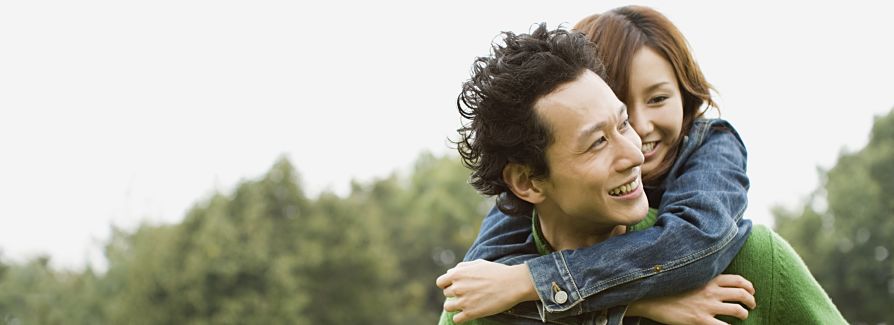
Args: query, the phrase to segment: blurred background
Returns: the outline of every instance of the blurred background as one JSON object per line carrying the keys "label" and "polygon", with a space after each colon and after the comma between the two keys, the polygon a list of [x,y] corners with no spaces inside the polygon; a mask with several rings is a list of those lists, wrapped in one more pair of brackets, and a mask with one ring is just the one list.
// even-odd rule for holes
{"label": "blurred background", "polygon": [[[231,1],[35,1],[0,2],[0,324],[212,324],[225,323],[351,324],[372,321],[385,324],[435,324],[443,298],[433,279],[461,260],[491,202],[475,193],[449,142],[461,124],[454,101],[475,57],[485,55],[500,31],[527,32],[535,22],[568,27],[587,15],[634,3],[615,1],[544,2],[540,1],[359,2]],[[894,303],[894,153],[894,49],[890,3],[853,1],[788,3],[753,1],[745,3],[670,3],[643,1],[668,16],[686,36],[707,79],[717,88],[721,116],[736,125],[748,148],[751,188],[747,218],[775,227],[794,246],[846,317],[855,324],[894,323],[890,308]]]}

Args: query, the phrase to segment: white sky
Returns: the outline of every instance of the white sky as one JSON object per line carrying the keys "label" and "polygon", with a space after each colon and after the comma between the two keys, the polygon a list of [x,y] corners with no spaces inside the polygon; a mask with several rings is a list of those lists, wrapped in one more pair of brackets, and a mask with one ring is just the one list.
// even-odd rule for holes
{"label": "white sky", "polygon": [[[548,2],[540,1],[371,1],[314,3],[294,1],[35,1],[0,2],[0,248],[3,258],[20,261],[40,253],[50,253],[56,266],[79,268],[88,263],[103,267],[101,249],[112,224],[131,229],[143,222],[178,222],[190,206],[216,190],[229,191],[241,179],[259,177],[282,155],[292,158],[311,196],[327,189],[345,194],[351,179],[367,181],[410,166],[421,151],[448,153],[447,140],[460,124],[454,100],[475,56],[487,54],[490,42],[503,30],[525,32],[536,22],[571,25],[584,16],[630,3],[613,1]],[[894,53],[892,9],[875,2],[800,3],[752,2],[675,4],[644,2],[666,14],[686,35],[708,80],[719,90],[723,116],[735,124],[748,146],[752,186],[748,216],[760,223],[771,224],[770,205],[797,203],[817,186],[817,166],[830,167],[843,148],[856,149],[865,144],[873,117],[894,108]]]}

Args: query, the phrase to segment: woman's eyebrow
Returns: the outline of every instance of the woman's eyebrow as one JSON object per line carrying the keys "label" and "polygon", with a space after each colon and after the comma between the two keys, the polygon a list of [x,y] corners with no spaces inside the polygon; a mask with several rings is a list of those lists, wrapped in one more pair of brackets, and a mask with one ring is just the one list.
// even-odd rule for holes
{"label": "woman's eyebrow", "polygon": [[647,88],[646,87],[646,92],[651,92],[661,87],[666,85],[670,85],[670,82],[666,81],[663,81],[652,85]]}

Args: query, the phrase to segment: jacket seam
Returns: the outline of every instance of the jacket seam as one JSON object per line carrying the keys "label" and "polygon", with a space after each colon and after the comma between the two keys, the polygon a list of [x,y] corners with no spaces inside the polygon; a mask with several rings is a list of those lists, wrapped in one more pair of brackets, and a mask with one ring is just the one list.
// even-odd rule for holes
{"label": "jacket seam", "polygon": [[[583,289],[583,293],[578,289],[569,272],[568,276],[579,295],[577,300],[567,307],[551,308],[550,304],[545,304],[545,309],[549,312],[561,312],[569,310],[578,305],[589,296],[593,295],[612,287],[633,281],[651,276],[656,274],[650,269],[641,269],[626,275],[599,282],[592,287]],[[686,265],[718,251],[729,244],[738,232],[738,227],[734,223],[717,245],[710,246],[702,250],[665,264],[664,272],[676,269]],[[564,255],[562,258],[564,264]]]}
{"label": "jacket seam", "polygon": [[[686,265],[718,251],[729,244],[738,232],[738,227],[734,224],[730,228],[717,244],[708,247],[702,250],[675,260],[669,262],[663,265],[664,272],[676,269]],[[590,288],[584,288],[589,296],[605,290],[611,287],[657,274],[650,269],[642,269],[631,275],[623,276],[604,281]]]}

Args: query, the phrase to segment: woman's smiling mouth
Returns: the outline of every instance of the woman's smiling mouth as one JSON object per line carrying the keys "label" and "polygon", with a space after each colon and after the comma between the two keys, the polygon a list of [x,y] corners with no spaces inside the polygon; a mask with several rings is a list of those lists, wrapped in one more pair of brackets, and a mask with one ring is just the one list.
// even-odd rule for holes
{"label": "woman's smiling mouth", "polygon": [[641,149],[645,159],[648,159],[656,154],[660,146],[660,142],[658,141],[651,141],[649,142],[643,142]]}

